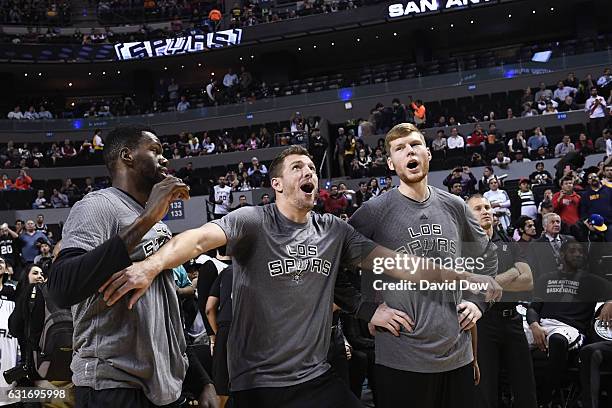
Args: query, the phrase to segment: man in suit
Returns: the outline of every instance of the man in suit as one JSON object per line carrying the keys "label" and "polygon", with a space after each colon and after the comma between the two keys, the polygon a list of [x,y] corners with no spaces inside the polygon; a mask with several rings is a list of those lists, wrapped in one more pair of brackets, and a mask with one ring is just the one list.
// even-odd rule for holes
{"label": "man in suit", "polygon": [[535,282],[540,277],[546,274],[557,271],[561,265],[560,248],[565,242],[575,240],[573,236],[560,234],[561,226],[561,219],[559,215],[555,213],[548,213],[543,215],[542,223],[543,225],[543,232],[542,236],[534,241],[536,245],[534,253],[538,254],[536,267],[537,275],[533,277]]}

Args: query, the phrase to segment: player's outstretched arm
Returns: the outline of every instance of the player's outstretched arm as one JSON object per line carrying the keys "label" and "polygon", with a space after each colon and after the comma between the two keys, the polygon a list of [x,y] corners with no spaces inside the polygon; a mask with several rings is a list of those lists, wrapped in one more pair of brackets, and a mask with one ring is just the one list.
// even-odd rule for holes
{"label": "player's outstretched arm", "polygon": [[144,294],[155,278],[161,271],[175,267],[210,250],[226,245],[227,239],[225,233],[219,226],[213,223],[208,223],[198,228],[188,230],[173,238],[153,255],[141,262],[135,263],[131,266],[114,274],[100,287],[99,292],[103,292],[104,299],[110,307],[131,290],[136,290],[129,299],[128,307],[131,309],[138,299]]}

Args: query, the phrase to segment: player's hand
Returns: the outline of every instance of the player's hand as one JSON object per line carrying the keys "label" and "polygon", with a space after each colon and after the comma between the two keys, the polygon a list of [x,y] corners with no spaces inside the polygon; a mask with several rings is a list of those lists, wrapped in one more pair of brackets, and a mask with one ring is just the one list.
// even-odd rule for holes
{"label": "player's hand", "polygon": [[546,332],[536,321],[530,325],[534,340],[534,344],[538,347],[537,348],[543,352],[547,352],[546,351],[548,347],[547,342]]}
{"label": "player's hand", "polygon": [[602,326],[605,328],[612,327],[612,302],[608,302],[603,305],[597,318],[601,321]]}
{"label": "player's hand", "polygon": [[198,399],[198,403],[200,408],[219,408],[220,404],[219,405],[219,400],[217,396],[216,389],[212,383],[204,386],[203,390]]}
{"label": "player's hand", "polygon": [[474,372],[474,381],[475,385],[479,385],[480,379],[480,371],[478,363],[475,359],[472,364]]}
{"label": "player's hand", "polygon": [[476,325],[476,322],[482,317],[482,313],[478,307],[473,303],[468,301],[464,301],[457,305],[458,317],[459,324],[463,331],[467,331]]}
{"label": "player's hand", "polygon": [[413,332],[414,322],[405,312],[388,307],[385,302],[379,305],[370,321],[371,324],[378,327],[384,328],[390,331],[394,336],[398,336],[402,326],[409,332]]}
{"label": "player's hand", "polygon": [[154,185],[144,210],[143,217],[156,222],[160,220],[165,216],[169,209],[170,203],[176,200],[189,200],[189,187],[181,180],[173,176],[169,176],[160,182]]}
{"label": "player's hand", "polygon": [[465,273],[465,279],[472,284],[476,284],[483,285],[487,289],[471,290],[474,293],[485,293],[485,301],[492,302],[500,300],[502,296],[503,290],[502,288],[493,277],[486,275],[475,274],[471,274]]}
{"label": "player's hand", "polygon": [[130,291],[136,289],[130,298],[128,304],[128,309],[132,309],[133,306],[141,296],[142,297],[153,281],[156,275],[153,271],[148,269],[148,262],[144,261],[136,263],[125,269],[114,274],[100,287],[99,292],[103,294],[103,298],[108,306],[112,306],[125,295]]}

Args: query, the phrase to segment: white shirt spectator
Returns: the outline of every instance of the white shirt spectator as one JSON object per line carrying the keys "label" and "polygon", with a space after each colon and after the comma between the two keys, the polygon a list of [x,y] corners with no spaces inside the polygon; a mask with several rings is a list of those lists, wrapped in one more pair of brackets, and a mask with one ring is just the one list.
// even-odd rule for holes
{"label": "white shirt spectator", "polygon": [[508,157],[504,156],[501,160],[497,157],[491,160],[491,165],[503,168],[507,168],[507,166],[511,163],[511,159]]}
{"label": "white shirt spectator", "polygon": [[223,81],[223,85],[228,88],[232,87],[233,86],[238,83],[238,78],[236,74],[227,72],[224,77]]}
{"label": "white shirt spectator", "polygon": [[93,138],[93,143],[94,149],[97,147],[103,148],[104,146],[103,140],[99,134],[95,134]]}
{"label": "white shirt spectator", "polygon": [[23,118],[27,120],[34,120],[39,119],[39,117],[38,113],[33,110],[31,111],[27,111],[23,114]]}
{"label": "white shirt spectator", "polygon": [[561,142],[556,145],[555,150],[555,157],[559,158],[564,156],[568,153],[575,150],[575,148],[574,144],[570,142],[568,143]]}
{"label": "white shirt spectator", "polygon": [[19,110],[15,110],[10,112],[9,112],[7,116],[8,119],[15,119],[20,120],[24,119],[23,113]]}
{"label": "white shirt spectator", "polygon": [[189,101],[185,100],[181,100],[177,105],[177,111],[179,112],[183,112],[189,109],[190,108],[190,104]]}
{"label": "white shirt spectator", "polygon": [[209,98],[212,102],[215,102],[215,98],[213,94],[214,85],[211,81],[206,87],[206,92]]}
{"label": "white shirt spectator", "polygon": [[544,111],[546,110],[547,104],[547,103],[551,103],[555,109],[558,107],[558,103],[553,99],[549,100],[543,101],[539,101],[538,104],[538,109],[543,112]]}
{"label": "white shirt spectator", "polygon": [[40,119],[53,119],[53,115],[46,109],[43,107],[41,107],[39,111],[38,115]]}
{"label": "white shirt spectator", "polygon": [[612,156],[612,139],[607,139],[606,142],[606,154],[608,157]]}
{"label": "white shirt spectator", "polygon": [[[605,117],[605,109],[606,103],[605,99],[601,96],[597,96],[595,97],[591,96],[591,97],[587,99],[585,106],[585,110],[591,119]],[[599,100],[599,105],[595,108],[594,105],[596,100]]]}
{"label": "white shirt spectator", "polygon": [[211,141],[207,142],[206,140],[202,142],[202,149],[206,151],[207,154],[213,153],[215,149],[215,144]]}
{"label": "white shirt spectator", "polygon": [[612,74],[611,74],[609,69],[608,69],[604,71],[604,75],[601,76],[597,81],[597,86],[600,87],[605,87],[609,84],[612,83]]}
{"label": "white shirt spectator", "polygon": [[450,149],[463,148],[465,143],[463,137],[459,135],[455,136],[451,135],[452,136],[448,137],[447,142],[448,149]]}
{"label": "white shirt spectator", "polygon": [[554,91],[553,98],[559,101],[564,101],[567,96],[570,96],[571,93],[576,94],[577,90],[578,89],[568,86],[563,86],[563,88],[558,88]]}

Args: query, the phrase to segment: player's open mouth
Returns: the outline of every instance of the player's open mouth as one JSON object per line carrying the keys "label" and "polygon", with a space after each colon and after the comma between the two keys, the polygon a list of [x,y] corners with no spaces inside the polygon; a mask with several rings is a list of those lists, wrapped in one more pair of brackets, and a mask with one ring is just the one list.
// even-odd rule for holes
{"label": "player's open mouth", "polygon": [[413,170],[417,168],[418,166],[418,161],[414,160],[412,160],[408,162],[407,167],[408,169]]}
{"label": "player's open mouth", "polygon": [[306,182],[300,186],[300,189],[304,192],[311,195],[315,188],[314,184],[310,182]]}

